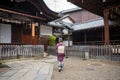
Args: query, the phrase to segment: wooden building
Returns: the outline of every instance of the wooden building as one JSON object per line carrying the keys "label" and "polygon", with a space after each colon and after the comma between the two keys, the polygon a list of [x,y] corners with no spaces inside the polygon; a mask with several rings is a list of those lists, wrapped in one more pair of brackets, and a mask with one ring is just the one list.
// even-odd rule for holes
{"label": "wooden building", "polygon": [[[79,17],[80,19],[75,22],[81,22],[81,25],[78,25],[83,27],[82,29],[80,28],[73,33],[74,37],[73,38],[77,45],[77,41],[80,44],[120,44],[120,31],[119,33],[120,27],[120,1],[118,0],[69,0],[67,1],[71,2],[76,5],[84,9],[85,10],[77,13],[76,18],[78,18]],[[100,18],[101,16],[103,19],[103,21],[99,22],[101,21],[97,22],[96,20],[100,20],[96,18]],[[93,21],[95,21],[98,23],[89,23]],[[98,24],[100,26],[95,26],[94,24]],[[90,13],[86,11],[90,11],[92,13]],[[97,15],[95,15],[91,14],[93,13]],[[91,27],[92,25],[95,27]],[[86,22],[87,24],[87,25],[85,24]],[[108,22],[111,21],[110,23]],[[90,27],[86,27],[89,26],[90,26]],[[101,24],[103,25],[100,25]],[[81,18],[80,17],[81,16]]]}
{"label": "wooden building", "polygon": [[[83,44],[81,45],[86,44],[104,44],[104,21],[103,17],[100,16],[95,14],[83,9],[75,8],[76,9],[72,9],[64,11],[61,13],[69,15],[74,21],[74,25],[72,26],[74,30],[73,33],[72,37],[73,41],[73,44],[76,45]],[[110,44],[118,44],[120,39],[119,40],[120,35],[119,30],[120,30],[119,25],[115,22],[111,20],[109,20],[110,32],[109,30],[110,36]]]}
{"label": "wooden building", "polygon": [[46,38],[42,36],[41,37],[40,31],[40,27],[47,24],[50,21],[54,20],[58,18],[58,14],[50,10],[46,5],[43,0],[1,0],[0,3],[0,44],[31,44],[43,44],[39,42],[46,41]]}
{"label": "wooden building", "polygon": [[73,8],[71,9],[65,10],[61,12],[61,13],[65,15],[69,15],[70,19],[71,17],[73,21],[74,20],[73,22],[76,24],[76,23],[80,23],[88,21],[98,19],[102,17],[100,16],[99,16],[84,9],[80,8]]}

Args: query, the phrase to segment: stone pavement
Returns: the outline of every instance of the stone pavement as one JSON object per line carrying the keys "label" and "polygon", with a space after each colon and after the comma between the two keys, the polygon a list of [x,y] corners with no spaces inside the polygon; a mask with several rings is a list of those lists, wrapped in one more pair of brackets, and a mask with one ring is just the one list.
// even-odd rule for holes
{"label": "stone pavement", "polygon": [[54,62],[54,68],[52,76],[52,79],[50,80],[120,80],[120,62],[116,62],[101,60],[90,59],[88,60],[83,60],[79,58],[75,57],[70,57],[64,60],[64,67],[63,71],[59,72],[58,71],[57,66],[58,68],[57,62]]}
{"label": "stone pavement", "polygon": [[57,60],[54,58],[54,59],[38,60],[31,59],[29,60],[20,60],[4,63],[6,64],[11,67],[10,68],[10,69],[5,72],[0,73],[0,80],[51,80],[52,73],[53,71],[53,67],[54,65],[47,62],[52,61],[52,62]]}
{"label": "stone pavement", "polygon": [[58,63],[55,61],[57,60],[55,56],[50,56],[48,57],[43,59],[39,59],[35,60],[36,59],[19,60],[7,62],[4,64],[8,64],[6,65],[10,66],[9,70],[8,70],[4,72],[0,73],[0,80],[120,80],[120,63],[114,64],[110,62],[95,60],[82,60],[78,58],[71,58],[65,59],[64,64],[64,70],[62,72],[58,72],[57,66],[58,68]]}

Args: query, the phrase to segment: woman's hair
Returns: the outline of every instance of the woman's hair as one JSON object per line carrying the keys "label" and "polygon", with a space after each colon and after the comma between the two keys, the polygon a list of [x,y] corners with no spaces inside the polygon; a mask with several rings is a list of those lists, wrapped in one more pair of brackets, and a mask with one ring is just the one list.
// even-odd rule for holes
{"label": "woman's hair", "polygon": [[61,38],[59,38],[59,42],[63,42],[63,39]]}

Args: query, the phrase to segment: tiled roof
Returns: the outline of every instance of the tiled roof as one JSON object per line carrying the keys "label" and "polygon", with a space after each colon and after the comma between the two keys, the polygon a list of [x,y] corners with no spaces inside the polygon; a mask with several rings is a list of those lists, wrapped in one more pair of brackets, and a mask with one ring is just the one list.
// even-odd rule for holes
{"label": "tiled roof", "polygon": [[[72,26],[74,30],[80,30],[92,28],[105,26],[104,25],[104,21],[103,18],[99,18],[101,19],[93,20],[87,22],[76,24],[75,24]],[[109,21],[109,25],[115,24],[113,22]]]}

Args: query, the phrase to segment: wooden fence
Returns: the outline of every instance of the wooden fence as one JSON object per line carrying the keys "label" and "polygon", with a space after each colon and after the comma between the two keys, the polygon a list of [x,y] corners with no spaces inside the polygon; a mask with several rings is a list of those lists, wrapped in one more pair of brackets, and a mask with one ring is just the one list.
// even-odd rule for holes
{"label": "wooden fence", "polygon": [[[90,46],[72,46],[67,48],[66,53],[68,57],[70,56],[74,57],[78,57],[84,59],[89,58],[90,59],[94,59],[107,60],[116,61],[120,61],[120,45],[94,45]],[[55,47],[48,47],[48,53],[51,54],[55,54]]]}
{"label": "wooden fence", "polygon": [[13,59],[23,57],[23,58],[26,57],[40,56],[42,56],[44,51],[44,46],[42,45],[0,45],[0,59]]}

